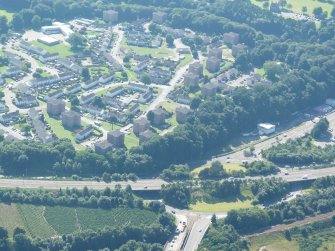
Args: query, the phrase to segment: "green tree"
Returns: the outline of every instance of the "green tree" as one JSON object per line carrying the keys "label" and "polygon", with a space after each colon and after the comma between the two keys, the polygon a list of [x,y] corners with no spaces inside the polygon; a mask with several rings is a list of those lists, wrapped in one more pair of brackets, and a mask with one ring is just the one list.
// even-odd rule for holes
{"label": "green tree", "polygon": [[24,21],[21,15],[16,13],[17,14],[14,14],[13,18],[11,23],[14,30],[17,31],[22,31],[24,27]]}
{"label": "green tree", "polygon": [[328,122],[327,118],[323,118],[317,123],[316,123],[311,132],[312,137],[314,138],[318,138],[327,133],[327,131],[329,127],[329,120]]}
{"label": "green tree", "polygon": [[268,79],[272,81],[276,81],[278,78],[277,76],[283,73],[283,69],[280,63],[278,62],[270,61],[266,61],[263,66],[265,71],[265,73]]}
{"label": "green tree", "polygon": [[166,37],[166,42],[169,47],[174,47],[174,39],[172,35],[170,34],[169,33]]}
{"label": "green tree", "polygon": [[86,44],[86,40],[81,34],[77,33],[74,33],[69,36],[68,41],[70,44],[73,50],[80,50],[84,48]]}
{"label": "green tree", "polygon": [[150,75],[146,73],[145,73],[143,74],[142,74],[141,78],[141,82],[142,82],[147,85],[150,84],[151,84],[152,81]]}
{"label": "green tree", "polygon": [[8,21],[6,16],[0,16],[0,34],[7,34],[9,28],[8,25]]}
{"label": "green tree", "polygon": [[41,27],[41,20],[40,16],[36,15],[34,15],[31,21],[32,25],[32,26],[35,30],[39,30]]}
{"label": "green tree", "polygon": [[91,79],[90,72],[88,68],[86,66],[84,69],[83,67],[81,74],[85,82],[86,81],[87,81]]}

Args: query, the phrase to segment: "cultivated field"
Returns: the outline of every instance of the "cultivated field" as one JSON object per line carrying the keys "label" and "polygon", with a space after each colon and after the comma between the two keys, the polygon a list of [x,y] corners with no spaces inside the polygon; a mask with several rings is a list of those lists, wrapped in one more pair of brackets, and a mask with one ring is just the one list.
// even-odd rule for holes
{"label": "cultivated field", "polygon": [[109,210],[98,209],[80,208],[60,207],[62,206],[48,207],[23,204],[14,204],[9,205],[0,203],[0,226],[5,227],[8,231],[11,237],[16,226],[25,229],[30,236],[44,238],[51,237],[57,235],[68,234],[77,231],[88,229],[99,230],[106,226],[119,227],[129,225],[149,225],[157,221],[157,214],[150,211],[130,208],[117,208]]}

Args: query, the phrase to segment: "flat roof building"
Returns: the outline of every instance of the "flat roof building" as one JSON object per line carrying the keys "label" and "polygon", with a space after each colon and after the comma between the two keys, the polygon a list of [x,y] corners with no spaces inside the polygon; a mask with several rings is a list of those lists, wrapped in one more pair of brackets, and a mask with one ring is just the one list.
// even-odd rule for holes
{"label": "flat roof building", "polygon": [[201,92],[203,97],[208,98],[206,97],[211,97],[215,95],[217,90],[217,85],[209,83],[210,84],[206,84],[201,87]]}
{"label": "flat roof building", "polygon": [[208,58],[215,58],[219,60],[222,60],[223,52],[221,48],[211,48],[210,50],[209,48]]}
{"label": "flat roof building", "polygon": [[259,133],[259,135],[268,135],[274,133],[276,129],[276,126],[272,124],[268,123],[261,123],[257,126]]}
{"label": "flat roof building", "polygon": [[189,73],[197,74],[197,75],[201,77],[202,75],[203,77],[203,66],[200,62],[196,62],[194,63],[189,65]]}
{"label": "flat roof building", "polygon": [[154,114],[153,120],[153,124],[157,125],[158,126],[163,125],[165,122],[166,115],[164,110],[162,108],[158,108],[154,110],[153,111],[153,116]]}
{"label": "flat roof building", "polygon": [[47,111],[50,116],[57,116],[61,115],[61,113],[65,111],[65,102],[63,100],[57,99],[49,99],[47,103]]}
{"label": "flat roof building", "polygon": [[137,135],[149,129],[150,129],[150,123],[147,118],[143,117],[141,117],[139,118],[134,120],[133,123],[133,132]]}
{"label": "flat roof building", "polygon": [[116,130],[108,132],[107,137],[107,141],[115,147],[123,147],[124,145],[124,140],[125,136],[124,133],[119,130]]}
{"label": "flat roof building", "polygon": [[159,24],[160,24],[164,23],[167,18],[167,13],[160,11],[156,11],[158,12],[153,12],[152,17],[153,22]]}
{"label": "flat roof building", "polygon": [[44,36],[37,39],[37,41],[41,43],[49,46],[53,46],[56,45],[60,43],[60,41],[52,37],[48,36]]}
{"label": "flat roof building", "polygon": [[108,152],[113,150],[113,145],[107,141],[99,141],[101,142],[96,142],[94,146],[95,148],[95,152],[98,154],[106,154]]}
{"label": "flat roof building", "polygon": [[108,23],[112,24],[117,22],[118,20],[118,12],[114,10],[105,10],[107,11],[103,11],[103,20]]}
{"label": "flat roof building", "polygon": [[220,67],[220,60],[216,58],[212,57],[213,58],[209,58],[206,63],[206,68],[209,72],[213,73],[219,71]]}
{"label": "flat roof building", "polygon": [[239,43],[239,35],[238,33],[230,32],[228,33],[224,33],[223,35],[223,39],[224,43],[232,45],[235,44]]}
{"label": "flat roof building", "polygon": [[199,83],[199,76],[197,74],[191,73],[187,73],[184,77],[184,84],[187,86],[197,86]]}
{"label": "flat roof building", "polygon": [[146,131],[140,133],[139,136],[139,143],[142,144],[148,141],[155,136],[156,136],[156,134],[150,130],[146,130]]}
{"label": "flat roof building", "polygon": [[182,106],[176,108],[176,121],[181,124],[186,122],[188,117],[192,112],[192,110],[190,108]]}
{"label": "flat roof building", "polygon": [[66,111],[61,114],[62,124],[65,128],[73,128],[80,127],[81,125],[81,117],[79,113],[72,111]]}

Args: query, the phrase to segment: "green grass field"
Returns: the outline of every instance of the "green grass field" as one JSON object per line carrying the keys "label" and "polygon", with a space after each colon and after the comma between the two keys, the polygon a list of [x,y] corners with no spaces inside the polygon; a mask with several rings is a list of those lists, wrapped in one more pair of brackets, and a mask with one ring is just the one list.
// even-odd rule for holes
{"label": "green grass field", "polygon": [[281,250],[292,251],[299,250],[299,245],[296,240],[289,241],[286,239],[282,233],[270,233],[272,234],[267,234],[256,236],[258,237],[253,237],[249,239],[250,243],[250,250],[253,251],[258,251],[263,247],[265,247],[264,251],[283,251]]}
{"label": "green grass field", "polygon": [[197,201],[196,204],[191,204],[190,207],[191,210],[197,212],[217,213],[222,212],[226,212],[235,209],[249,208],[252,207],[251,200],[241,200],[237,199],[236,201],[232,202],[223,202],[213,203],[209,203],[202,201]]}
{"label": "green grass field", "polygon": [[131,148],[139,145],[139,139],[131,130],[131,133],[126,135],[125,136],[125,146],[129,149]]}
{"label": "green grass field", "polygon": [[[311,15],[313,15],[313,12],[314,8],[321,7],[322,7],[323,11],[327,11],[329,17],[334,5],[325,2],[321,2],[317,0],[286,0],[287,4],[285,8],[286,8],[296,13]],[[260,7],[263,8],[263,5],[264,1],[251,0],[251,2]],[[302,9],[304,6],[307,7],[307,11],[305,14],[302,10]],[[288,8],[288,4],[292,6],[292,8]]]}
{"label": "green grass field", "polygon": [[169,123],[174,127],[178,125],[178,122],[176,120],[176,109],[179,105],[176,103],[172,101],[166,101],[164,102],[163,102],[159,105],[161,106],[167,110],[168,112],[172,112],[173,113],[172,117],[169,118],[165,121],[168,123]]}
{"label": "green grass field", "polygon": [[193,60],[193,56],[191,54],[187,54],[180,62],[177,67],[177,68],[181,68],[189,63]]}
{"label": "green grass field", "polygon": [[[223,166],[225,170],[229,172],[230,171],[246,171],[246,168],[239,164],[235,163],[224,163]],[[194,169],[191,173],[194,177],[198,177],[198,175],[203,169],[208,168],[211,166],[209,165],[205,165]]]}
{"label": "green grass field", "polygon": [[50,53],[59,53],[59,54],[61,58],[65,58],[69,56],[74,55],[74,52],[72,52],[70,46],[66,45],[67,44],[62,43],[52,46],[48,46],[37,41],[31,41],[30,43],[43,49]]}
{"label": "green grass field", "polygon": [[158,221],[158,215],[150,211],[133,208],[115,208],[110,210],[83,208],[74,208],[57,206],[53,207],[38,206],[23,204],[14,204],[9,205],[0,203],[0,226],[4,227],[9,231],[9,235],[12,236],[13,232],[16,227],[20,227],[26,230],[29,235],[33,237],[47,238],[52,236],[66,234],[87,229],[98,230],[108,226],[119,227],[129,225],[149,225]]}
{"label": "green grass field", "polygon": [[9,20],[7,21],[12,21],[13,16],[14,14],[9,12],[5,10],[0,9],[0,16],[4,16]]}

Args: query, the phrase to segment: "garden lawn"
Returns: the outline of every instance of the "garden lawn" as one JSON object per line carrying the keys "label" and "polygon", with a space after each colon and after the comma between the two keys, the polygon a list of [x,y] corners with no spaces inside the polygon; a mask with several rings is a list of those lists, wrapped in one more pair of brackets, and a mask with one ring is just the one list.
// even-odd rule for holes
{"label": "garden lawn", "polygon": [[139,145],[139,139],[133,132],[132,130],[130,134],[126,134],[125,137],[125,146],[129,149],[131,148]]}
{"label": "garden lawn", "polygon": [[59,54],[61,58],[65,58],[69,56],[74,55],[74,52],[71,51],[71,47],[70,46],[63,43],[58,44],[53,46],[49,46],[41,43],[37,41],[31,41],[30,43],[43,49],[50,53],[59,53]]}
{"label": "garden lawn", "polygon": [[172,57],[176,56],[175,52],[171,49],[169,49],[166,45],[166,43],[163,43],[162,47],[156,48],[141,47],[135,46],[128,46],[126,43],[126,39],[125,37],[122,41],[122,47],[127,50],[131,50],[140,55],[150,55],[155,58],[165,58]]}

